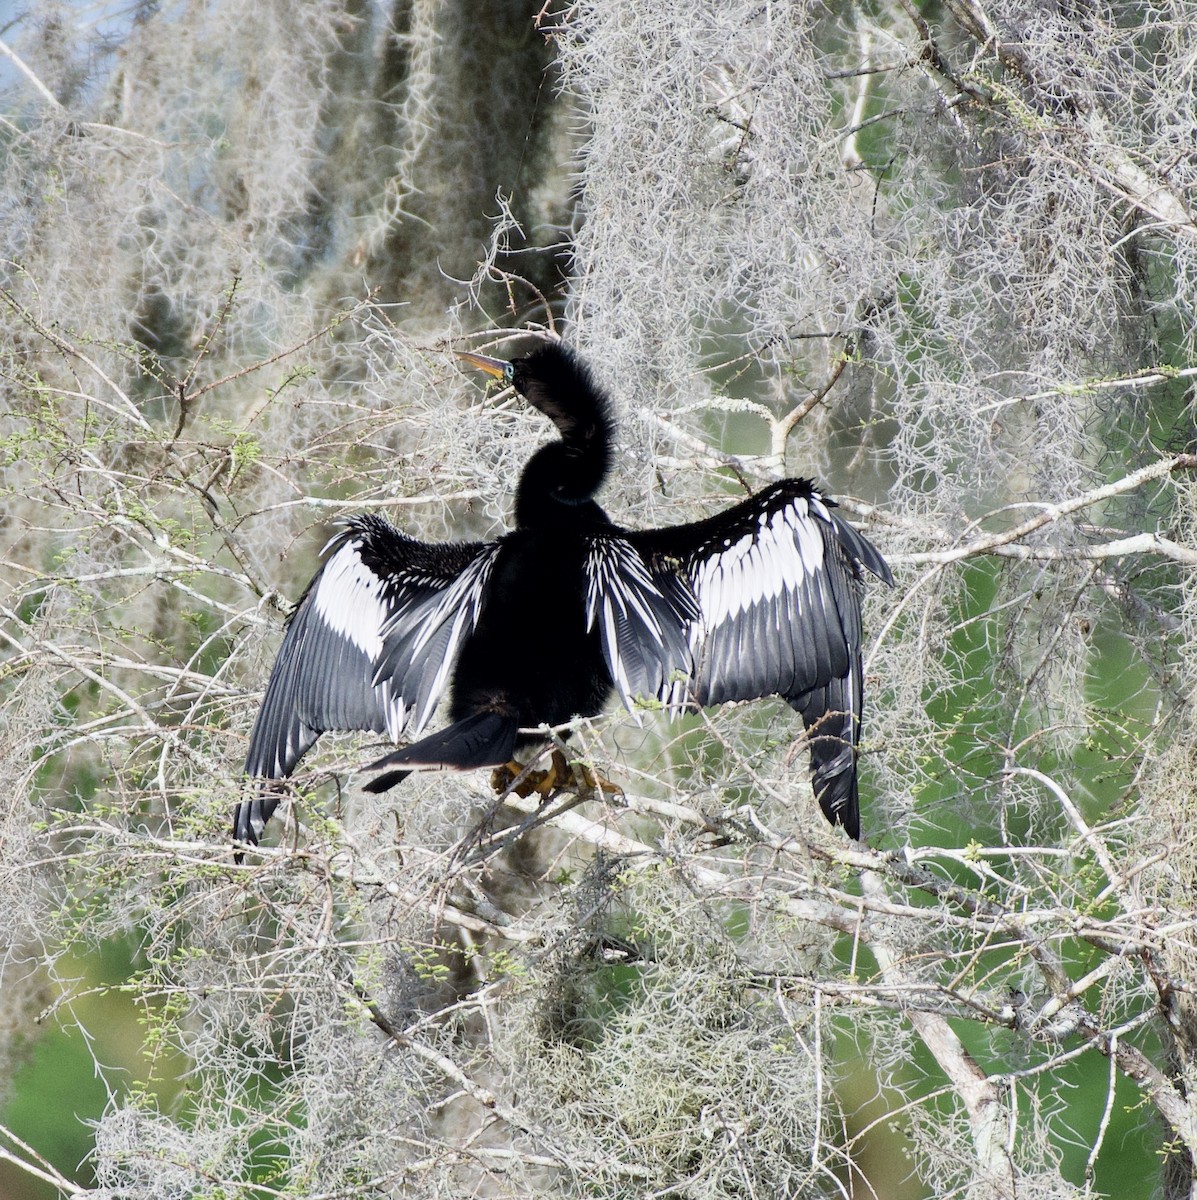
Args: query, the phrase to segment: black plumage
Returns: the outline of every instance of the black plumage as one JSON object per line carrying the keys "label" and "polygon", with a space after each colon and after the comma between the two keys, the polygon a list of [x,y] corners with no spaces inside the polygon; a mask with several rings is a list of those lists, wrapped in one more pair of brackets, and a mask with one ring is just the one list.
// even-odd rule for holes
{"label": "black plumage", "polygon": [[[550,343],[511,363],[467,354],[461,357],[508,382],[556,425],[560,437],[537,450],[524,468],[515,495],[515,528],[493,542],[426,544],[405,536],[377,515],[352,517],[326,547],[326,559],[291,616],[251,737],[246,773],[274,780],[286,778],[322,731],[359,728],[398,737],[422,733],[446,687],[450,690],[448,726],[369,765],[386,771],[365,788],[383,791],[415,768],[501,766],[532,736],[518,731],[597,714],[615,691],[629,710],[645,697],[675,709],[778,694],[801,714],[810,739],[814,791],[827,818],[859,838],[856,753],[862,707],[861,568],[891,583],[883,556],[805,479],[786,479],[703,521],[635,532],[616,527],[593,498],[612,467],[613,427],[610,403],[585,366],[563,344]],[[277,803],[278,789],[267,785],[238,807],[234,835],[254,844]]]}

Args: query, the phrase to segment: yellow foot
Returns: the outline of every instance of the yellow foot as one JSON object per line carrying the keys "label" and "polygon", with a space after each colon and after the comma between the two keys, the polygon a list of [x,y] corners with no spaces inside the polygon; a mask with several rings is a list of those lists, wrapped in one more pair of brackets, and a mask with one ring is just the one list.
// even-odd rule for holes
{"label": "yellow foot", "polygon": [[[493,769],[491,776],[491,785],[493,790],[500,793],[509,791],[516,778],[520,776],[524,770],[523,765],[514,759]],[[527,795],[521,790],[520,795]],[[525,785],[521,784],[521,789]]]}
{"label": "yellow foot", "polygon": [[574,774],[579,790],[587,790],[612,795],[624,796],[624,789],[582,763],[577,763],[574,769]]}
{"label": "yellow foot", "polygon": [[[515,759],[495,769],[491,777],[492,788],[499,793],[512,790],[523,799],[535,792],[544,800],[562,790],[571,790],[579,793],[598,792],[614,795],[623,795],[623,789],[582,764],[571,765],[559,749],[552,751],[550,765],[546,770],[528,771]],[[514,782],[522,775],[519,783]]]}
{"label": "yellow foot", "polygon": [[572,778],[568,765],[559,751],[554,751],[549,768],[545,770],[529,770],[515,759],[493,770],[491,778],[492,788],[498,792],[513,791],[522,798],[526,798],[534,792],[544,798],[567,785]]}

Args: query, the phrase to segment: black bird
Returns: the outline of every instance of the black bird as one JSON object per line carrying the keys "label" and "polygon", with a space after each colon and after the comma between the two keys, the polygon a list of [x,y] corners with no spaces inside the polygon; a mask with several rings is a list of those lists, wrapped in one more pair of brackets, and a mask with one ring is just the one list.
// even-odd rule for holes
{"label": "black bird", "polygon": [[[801,714],[809,737],[814,791],[826,817],[859,839],[856,750],[862,709],[861,568],[892,584],[890,569],[880,553],[806,479],[786,479],[703,521],[635,532],[615,526],[594,498],[613,464],[611,403],[583,363],[561,343],[549,343],[510,362],[462,353],[464,360],[505,381],[554,423],[560,436],[534,453],[522,472],[515,498],[515,528],[492,542],[426,544],[406,536],[377,515],[355,515],[328,543],[325,560],[290,618],[251,737],[245,772],[274,781],[288,776],[322,731],[353,730],[419,735],[449,685],[449,725],[369,766],[390,769],[365,788],[384,791],[417,767],[468,769],[509,763],[519,746],[544,740],[518,731],[597,714],[615,691],[631,711],[640,697],[676,709],[780,694]],[[235,838],[255,844],[278,801],[278,789],[266,785],[236,809]]]}

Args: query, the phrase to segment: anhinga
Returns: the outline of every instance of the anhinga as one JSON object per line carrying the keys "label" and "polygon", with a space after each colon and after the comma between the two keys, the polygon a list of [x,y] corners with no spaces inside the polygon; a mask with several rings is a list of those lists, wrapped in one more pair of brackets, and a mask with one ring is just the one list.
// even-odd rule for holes
{"label": "anhinga", "polygon": [[[459,357],[508,383],[555,424],[560,437],[536,451],[522,472],[515,498],[515,528],[492,542],[429,544],[410,538],[376,515],[352,516],[328,544],[324,563],[308,586],[289,621],[251,737],[245,772],[268,779],[284,779],[324,730],[370,730],[397,738],[422,732],[449,686],[449,725],[371,765],[388,770],[365,788],[384,791],[416,767],[468,769],[508,764],[518,747],[544,739],[518,732],[599,713],[614,690],[630,710],[641,697],[673,710],[780,694],[801,714],[809,736],[814,792],[827,818],[859,839],[856,750],[862,710],[861,568],[892,584],[890,568],[875,547],[839,515],[808,479],[786,479],[703,521],[635,532],[615,526],[594,498],[613,465],[611,403],[586,368],[563,344],[549,343],[511,362],[465,353]],[[255,844],[278,801],[277,789],[265,787],[236,809],[235,838]]]}

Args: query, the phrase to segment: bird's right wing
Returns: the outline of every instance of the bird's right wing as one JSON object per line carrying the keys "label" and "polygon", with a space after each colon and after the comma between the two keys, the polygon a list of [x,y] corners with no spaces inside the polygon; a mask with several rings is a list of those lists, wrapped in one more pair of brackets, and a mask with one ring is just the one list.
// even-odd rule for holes
{"label": "bird's right wing", "polygon": [[367,730],[397,736],[403,732],[418,733],[432,716],[464,642],[477,622],[485,587],[498,547],[496,543],[424,544],[401,533],[377,515],[352,517],[325,547],[326,559],[291,616],[252,732],[245,772],[271,779],[286,778],[321,733],[328,730]]}
{"label": "bird's right wing", "polygon": [[[599,581],[611,634],[604,627],[604,651],[625,704],[636,691],[653,696],[671,709],[780,695],[801,713],[810,739],[815,792],[827,816],[857,838],[856,754],[862,707],[862,650],[860,580],[864,569],[891,583],[890,569],[874,546],[834,511],[834,503],[820,495],[808,480],[784,480],[712,517],[685,525],[620,534],[618,555],[613,543],[604,558],[604,571],[590,573]],[[672,629],[666,619],[670,611],[679,614]]]}

